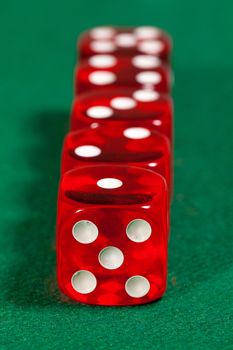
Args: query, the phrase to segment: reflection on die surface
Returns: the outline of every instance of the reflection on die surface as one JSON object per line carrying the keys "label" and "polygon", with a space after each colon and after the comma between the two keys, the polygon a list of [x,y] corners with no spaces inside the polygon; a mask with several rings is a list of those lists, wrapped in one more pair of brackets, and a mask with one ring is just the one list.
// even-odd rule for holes
{"label": "reflection on die surface", "polygon": [[122,164],[141,167],[157,172],[165,178],[170,193],[172,192],[171,187],[172,183],[171,178],[171,153],[169,140],[163,135],[153,130],[147,128],[137,127],[126,128],[122,126],[118,126],[113,129],[108,126],[98,126],[94,128],[85,128],[68,134],[65,139],[62,156],[61,172],[64,173],[69,170],[87,165],[100,165],[106,163],[110,166]]}
{"label": "reflection on die surface", "polygon": [[148,127],[149,129],[153,129],[163,134],[168,137],[172,145],[173,133],[173,108],[171,96],[161,94],[155,91],[147,90],[139,90],[131,88],[117,88],[113,90],[103,89],[97,91],[93,91],[79,95],[74,101],[71,114],[71,131],[78,130],[94,125],[107,125],[112,129],[118,125],[122,125],[126,127],[131,127],[132,123],[136,127]]}
{"label": "reflection on die surface", "polygon": [[83,33],[78,42],[78,49],[81,58],[91,57],[95,54],[110,54],[129,55],[131,56],[139,54],[148,54],[157,56],[164,60],[168,61],[171,53],[172,45],[171,39],[167,33],[158,28],[149,26],[133,27],[114,27],[109,26],[105,27],[98,27]]}
{"label": "reflection on die surface", "polygon": [[65,173],[61,179],[58,202],[57,232],[58,264],[58,279],[61,290],[71,298],[75,300],[92,304],[107,305],[130,305],[150,302],[161,297],[166,289],[168,229],[168,193],[166,183],[163,177],[149,170],[121,165],[97,165],[78,168]]}

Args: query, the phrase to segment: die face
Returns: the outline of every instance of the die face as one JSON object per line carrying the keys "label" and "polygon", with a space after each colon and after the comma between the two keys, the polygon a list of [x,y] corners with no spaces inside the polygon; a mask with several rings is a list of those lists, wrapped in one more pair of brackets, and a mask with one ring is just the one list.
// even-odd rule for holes
{"label": "die face", "polygon": [[156,57],[145,55],[139,55],[124,57],[109,55],[94,55],[77,66],[75,82],[76,82],[76,93],[82,93],[91,90],[95,90],[104,88],[113,89],[121,87],[135,87],[137,90],[145,87],[164,93],[168,93],[170,90],[171,73],[169,67],[163,63]]}
{"label": "die face", "polygon": [[132,123],[136,127],[147,127],[150,129],[158,131],[168,137],[172,144],[173,135],[172,134],[173,127],[172,112],[172,103],[171,98],[167,95],[162,95],[155,91],[139,90],[123,88],[119,89],[117,88],[113,90],[104,89],[94,92],[85,93],[76,98],[73,105],[71,119],[71,130],[73,131],[92,126],[101,125],[107,125],[112,128],[121,125],[125,127],[131,127]]}
{"label": "die face", "polygon": [[101,54],[118,53],[122,55],[151,54],[160,57],[164,60],[169,60],[172,45],[170,37],[163,31],[155,27],[134,27],[128,28],[106,27],[99,27],[85,33],[81,37],[78,44],[78,49],[81,58],[89,57],[96,54]]}
{"label": "die face", "polygon": [[[95,207],[88,207],[81,211],[70,216],[60,229],[59,246],[63,248],[58,252],[58,275],[59,285],[65,294],[74,300],[92,304],[109,305],[126,305],[142,303],[146,303],[159,298],[164,292],[166,285],[167,249],[167,243],[164,237],[161,233],[163,229],[160,219],[156,220],[156,216],[160,216],[161,212],[154,210],[152,216],[147,209],[134,210],[129,207],[123,210],[120,205],[113,208],[102,206],[101,208]],[[149,282],[150,287],[147,293],[141,297],[133,297],[129,295],[126,289],[126,282],[134,276],[141,276]],[[127,234],[129,226],[139,222],[147,224],[151,231],[149,239],[147,234],[142,242],[133,241]],[[72,279],[78,271],[86,271],[91,273],[95,278],[95,283],[91,289],[94,288],[90,293],[89,289],[83,290],[81,286],[75,283]],[[75,227],[86,227],[90,228],[92,224],[96,229],[96,235],[87,242],[80,238],[83,238]]]}
{"label": "die face", "polygon": [[[124,165],[115,165],[110,167],[107,165],[96,165],[94,166],[88,166],[77,168],[64,174],[60,185],[62,201],[67,202],[71,199],[81,203],[98,204],[124,205],[155,202],[160,201],[162,196],[166,196],[167,190],[167,186],[163,177],[152,171],[137,167],[131,167]],[[101,179],[105,179],[103,185]]]}
{"label": "die face", "polygon": [[157,172],[165,178],[170,192],[171,180],[171,160],[170,145],[168,139],[164,136],[155,131],[144,128],[133,127],[125,128],[119,126],[113,129],[106,126],[98,126],[100,127],[83,129],[79,131],[69,133],[66,138],[64,144],[62,158],[61,172],[64,173],[69,170],[87,165],[105,164],[106,163],[110,166],[124,164],[131,166],[136,166],[145,168]]}
{"label": "die face", "polygon": [[[150,171],[135,167],[115,166],[110,169],[106,166],[85,167],[68,172],[63,176],[60,187],[59,199],[60,203],[59,215],[63,217],[59,222],[57,229],[58,265],[58,277],[59,285],[63,292],[76,301],[102,305],[127,305],[150,302],[162,296],[166,287],[167,239],[167,200],[166,185],[162,177]],[[121,182],[102,181],[108,179],[115,179]]]}

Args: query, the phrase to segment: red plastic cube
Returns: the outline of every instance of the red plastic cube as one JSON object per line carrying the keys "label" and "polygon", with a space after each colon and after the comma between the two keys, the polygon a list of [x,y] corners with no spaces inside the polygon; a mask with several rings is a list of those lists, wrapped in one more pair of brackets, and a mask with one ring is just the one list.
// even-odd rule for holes
{"label": "red plastic cube", "polygon": [[100,166],[82,167],[66,172],[61,179],[58,202],[57,233],[57,256],[58,280],[60,288],[66,295],[77,301],[90,304],[105,305],[126,305],[141,304],[153,301],[161,297],[166,290],[168,229],[168,196],[166,183],[163,177],[151,171],[142,168],[125,166]]}
{"label": "red plastic cube", "polygon": [[156,27],[130,27],[126,28],[114,27],[98,27],[84,33],[80,38],[78,44],[78,50],[81,58],[89,57],[96,54],[112,54],[127,55],[148,54],[160,57],[164,60],[169,60],[172,47],[172,43],[170,38],[167,33]]}
{"label": "red plastic cube", "polygon": [[137,127],[147,127],[151,130],[153,129],[163,134],[168,137],[172,145],[173,133],[173,108],[171,98],[167,95],[162,95],[155,91],[145,90],[139,90],[123,88],[121,89],[115,88],[117,89],[111,90],[105,89],[82,94],[75,99],[73,105],[71,117],[71,129],[72,131],[91,126],[106,125],[112,130],[117,126],[122,125],[127,128],[132,126]]}
{"label": "red plastic cube", "polygon": [[87,165],[103,165],[107,163],[109,166],[116,165],[127,165],[140,167],[155,171],[164,177],[167,183],[169,191],[171,194],[172,178],[170,143],[168,139],[163,135],[155,131],[140,127],[134,127],[126,128],[121,126],[112,129],[107,126],[98,126],[100,127],[83,129],[75,132],[71,132],[66,136],[63,148],[61,170],[62,173],[72,169],[81,167]]}
{"label": "red plastic cube", "polygon": [[171,88],[171,75],[170,68],[157,57],[149,55],[124,56],[102,55],[95,55],[86,60],[83,61],[77,66],[75,74],[75,86],[76,94],[91,90],[95,90],[104,88],[113,89],[121,87],[133,87],[136,89],[147,88],[164,93],[169,93]]}

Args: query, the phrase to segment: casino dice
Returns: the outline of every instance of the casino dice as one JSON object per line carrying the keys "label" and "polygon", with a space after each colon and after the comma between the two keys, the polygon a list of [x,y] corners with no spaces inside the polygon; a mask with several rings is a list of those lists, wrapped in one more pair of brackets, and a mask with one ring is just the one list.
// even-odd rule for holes
{"label": "casino dice", "polygon": [[61,164],[61,178],[59,186],[57,216],[57,268],[58,284],[62,292],[72,300],[89,304],[113,306],[143,304],[159,299],[166,291],[167,267],[167,258],[170,224],[169,215],[173,189],[173,104],[170,95],[172,74],[170,66],[171,38],[158,27],[133,27],[135,28],[100,27],[94,28],[83,34],[78,42],[79,62],[76,67],[74,80],[75,96],[71,112],[70,129],[64,140]]}
{"label": "casino dice", "polygon": [[169,60],[172,45],[170,37],[165,32],[158,28],[147,26],[133,28],[99,27],[93,29],[83,34],[78,43],[78,49],[80,57],[84,58],[92,56],[96,54],[116,54],[120,56],[127,55],[132,56],[140,54],[145,54],[154,55],[163,59],[164,60]]}
{"label": "casino dice", "polygon": [[149,302],[162,296],[166,287],[167,264],[168,224],[168,214],[167,185],[163,177],[154,172],[137,167],[111,164],[77,168],[65,173],[61,181],[58,202],[58,226],[57,241],[58,253],[58,280],[61,290],[74,300],[92,304],[107,305],[130,305]]}
{"label": "casino dice", "polygon": [[77,66],[75,79],[76,85],[76,93],[80,93],[92,90],[97,91],[97,89],[107,88],[112,89],[124,87],[135,87],[135,89],[148,88],[164,93],[168,93],[170,91],[171,79],[171,75],[169,66],[161,62],[161,61],[158,57],[147,55],[127,56],[123,57],[110,55],[95,55],[86,60],[82,61],[82,63]]}

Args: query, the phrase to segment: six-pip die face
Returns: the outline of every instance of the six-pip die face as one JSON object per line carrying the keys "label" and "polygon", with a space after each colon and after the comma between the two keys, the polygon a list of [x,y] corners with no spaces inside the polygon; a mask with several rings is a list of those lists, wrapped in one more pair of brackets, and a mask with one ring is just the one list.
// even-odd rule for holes
{"label": "six-pip die face", "polygon": [[87,165],[100,165],[108,164],[109,166],[116,165],[123,165],[136,166],[157,172],[165,178],[170,193],[172,192],[171,187],[172,183],[171,178],[171,153],[169,140],[163,135],[153,130],[147,128],[137,127],[126,128],[121,126],[116,127],[112,129],[107,126],[99,126],[99,127],[83,129],[75,132],[68,133],[65,139],[62,156],[61,172],[64,173],[69,170]]}
{"label": "six-pip die face", "polygon": [[74,101],[71,114],[71,129],[72,131],[91,126],[102,125],[108,125],[111,130],[118,125],[122,125],[126,127],[131,127],[132,125],[136,127],[146,127],[158,131],[168,137],[172,146],[173,134],[173,123],[172,112],[173,108],[171,98],[167,95],[162,95],[155,91],[129,89],[125,88],[119,89],[117,88],[113,90],[104,89],[79,95]]}
{"label": "six-pip die face", "polygon": [[78,44],[78,49],[80,58],[84,58],[92,56],[96,54],[108,54],[129,55],[131,56],[139,54],[147,54],[157,56],[168,62],[171,53],[172,43],[170,38],[167,33],[158,28],[149,26],[121,28],[119,27],[108,27],[97,27],[84,33],[80,38]]}
{"label": "six-pip die face", "polygon": [[96,90],[104,88],[113,89],[123,87],[134,87],[137,89],[145,88],[158,91],[164,93],[169,93],[171,88],[171,74],[169,66],[163,63],[158,57],[150,55],[121,56],[116,55],[94,55],[78,64],[75,73],[75,86],[76,94],[92,90]]}
{"label": "six-pip die face", "polygon": [[70,171],[64,174],[61,181],[58,202],[57,237],[58,280],[61,290],[72,299],[89,304],[106,305],[129,305],[146,303],[160,298],[166,289],[168,225],[168,211],[167,188],[165,180],[159,175],[151,171],[136,167],[120,166],[95,166],[91,167],[84,167]]}

